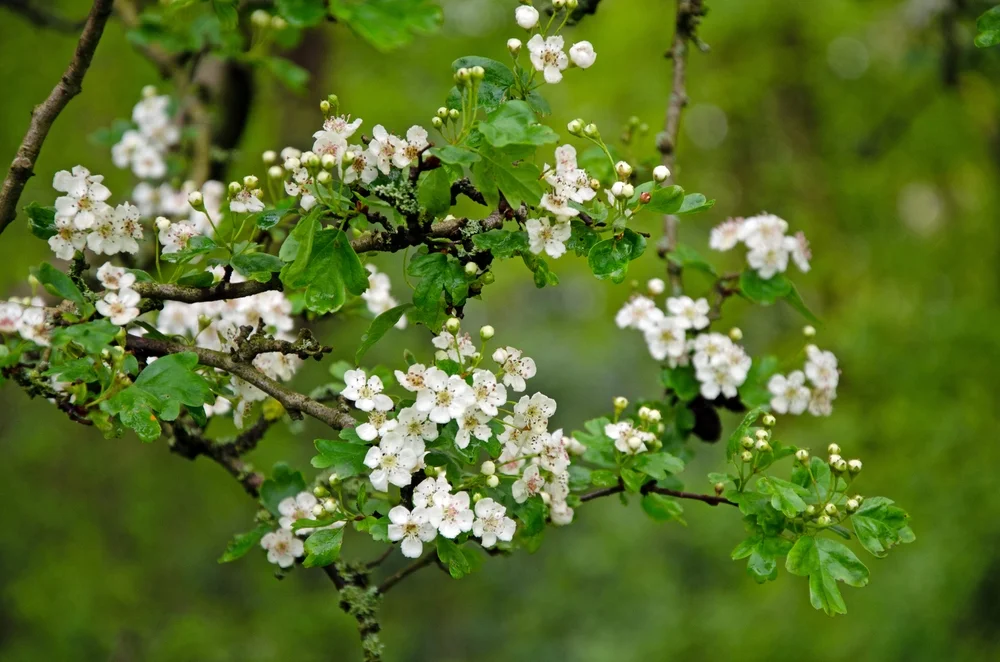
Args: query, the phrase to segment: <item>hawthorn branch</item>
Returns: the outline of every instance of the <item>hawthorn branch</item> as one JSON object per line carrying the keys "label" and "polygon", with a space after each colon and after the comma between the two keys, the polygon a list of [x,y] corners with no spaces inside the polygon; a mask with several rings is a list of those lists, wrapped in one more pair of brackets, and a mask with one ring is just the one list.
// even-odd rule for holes
{"label": "hawthorn branch", "polygon": [[380,594],[384,594],[393,587],[408,576],[437,561],[437,555],[436,551],[430,551],[419,559],[404,567],[384,580],[379,585],[376,590]]}
{"label": "hawthorn branch", "polygon": [[230,443],[217,443],[200,435],[183,423],[176,423],[168,427],[171,437],[169,444],[171,451],[190,460],[203,456],[210,458],[221,466],[237,480],[248,494],[254,498],[258,498],[260,488],[264,481],[264,476],[253,470],[252,466],[242,459],[242,455],[255,448],[273,422],[262,416],[255,424]]}
{"label": "hawthorn branch", "polygon": [[29,127],[0,189],[0,234],[15,219],[19,199],[28,180],[34,173],[34,168],[45,140],[55,120],[72,99],[82,91],[82,82],[90,65],[112,10],[112,0],[95,0],[88,16],[73,56],[65,72],[45,101],[33,109]]}
{"label": "hawthorn branch", "polygon": [[[657,136],[657,147],[661,154],[661,163],[671,171],[667,182],[673,185],[676,162],[676,148],[682,111],[688,102],[686,87],[686,75],[688,43],[693,42],[703,49],[707,48],[701,43],[696,34],[698,25],[705,12],[702,0],[677,0],[675,31],[672,45],[666,56],[673,60],[672,86],[664,122],[664,130]],[[664,215],[664,236],[658,251],[661,257],[666,257],[677,245],[678,218],[673,215]],[[681,266],[667,260],[668,275],[674,295],[681,294]]]}
{"label": "hawthorn branch", "polygon": [[[639,490],[641,494],[654,493],[684,499],[700,501],[712,506],[723,504],[733,506],[739,505],[721,496],[688,492],[659,487],[654,483],[648,483]],[[596,490],[580,497],[581,502],[585,502],[610,495],[621,493],[625,490],[624,484],[620,481],[618,485]]]}
{"label": "hawthorn branch", "polygon": [[86,24],[86,19],[74,21],[59,14],[37,6],[27,0],[0,0],[0,7],[5,7],[14,13],[18,14],[34,25],[38,27],[66,33],[74,33],[80,30]]}
{"label": "hawthorn branch", "polygon": [[[498,209],[482,220],[463,218],[439,221],[423,229],[399,225],[393,231],[368,231],[350,242],[356,253],[375,252],[394,252],[422,244],[431,239],[460,239],[467,235],[501,228],[506,219],[514,215],[513,211],[506,213]],[[282,290],[282,282],[275,276],[268,282],[247,281],[240,283],[223,282],[204,288],[149,282],[135,283],[132,288],[143,297],[158,300],[167,300],[191,303],[225,300],[251,296],[271,290]]]}
{"label": "hawthorn branch", "polygon": [[306,414],[323,422],[336,430],[354,426],[356,422],[354,418],[344,411],[332,408],[316,401],[303,394],[290,389],[265,375],[251,364],[239,362],[226,353],[166,340],[128,335],[126,339],[126,348],[135,353],[147,356],[164,356],[170,354],[185,352],[192,352],[196,354],[200,364],[222,370],[247,382],[263,391],[282,404],[286,411],[292,414]]}

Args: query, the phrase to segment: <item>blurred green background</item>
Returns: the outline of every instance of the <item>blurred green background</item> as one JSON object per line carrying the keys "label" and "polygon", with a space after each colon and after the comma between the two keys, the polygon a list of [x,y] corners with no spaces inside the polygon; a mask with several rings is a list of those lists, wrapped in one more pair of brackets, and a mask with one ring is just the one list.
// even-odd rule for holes
{"label": "blurred green background", "polygon": [[[868,589],[844,588],[850,614],[832,620],[809,606],[806,580],[781,572],[778,581],[758,587],[728,555],[744,533],[736,512],[685,503],[688,526],[660,525],[611,499],[582,506],[572,527],[550,531],[539,553],[487,561],[483,571],[458,583],[429,569],[389,594],[382,613],[388,660],[829,660],[1000,660],[1000,492],[995,488],[1000,347],[998,189],[1000,171],[999,52],[973,49],[973,20],[989,3],[940,0],[776,2],[764,0],[713,0],[700,33],[712,52],[690,56],[688,106],[679,151],[678,183],[718,201],[710,212],[684,221],[681,240],[704,250],[709,227],[728,216],[775,212],[806,233],[813,245],[814,269],[796,278],[805,299],[825,322],[816,341],[839,356],[843,375],[833,418],[783,419],[778,429],[786,441],[818,450],[834,441],[866,463],[859,491],[892,497],[910,511],[918,540],[882,561],[864,557],[873,574]],[[234,482],[206,460],[190,463],[133,437],[107,441],[8,385],[0,393],[0,659],[9,662],[48,660],[360,660],[355,624],[337,608],[337,595],[321,573],[298,572],[278,583],[259,553],[225,567],[214,563],[232,533],[249,528],[254,509]],[[258,154],[290,143],[304,148],[320,119],[315,101],[334,90],[351,113],[398,131],[429,118],[448,92],[450,61],[468,53],[506,59],[504,40],[521,32],[512,23],[513,1],[447,0],[443,30],[392,54],[381,54],[335,24],[323,29],[295,54],[314,72],[311,95],[298,98],[262,74],[247,133],[231,175],[262,171]],[[576,257],[553,263],[562,285],[537,291],[524,268],[512,264],[468,311],[471,324],[494,323],[501,341],[523,348],[539,362],[535,386],[560,402],[555,424],[570,429],[608,409],[611,396],[655,394],[657,370],[637,335],[616,330],[611,317],[630,289],[594,281]],[[568,33],[571,40],[591,39],[599,55],[595,67],[545,91],[554,109],[553,127],[580,115],[613,136],[631,114],[660,127],[668,94],[673,3],[649,0],[603,0],[599,12]],[[54,127],[23,200],[52,204],[52,173],[79,163],[105,175],[117,201],[127,198],[132,182],[87,135],[129,113],[143,85],[157,81],[153,68],[131,51],[120,24],[112,20],[83,89]],[[76,38],[38,30],[0,6],[0,154],[6,162],[16,150],[33,105],[44,98],[68,62]],[[751,310],[735,301],[723,322],[741,326],[750,352],[793,356],[802,347],[801,319],[786,306]],[[28,267],[50,256],[49,250],[18,221],[0,242],[0,291],[24,293]],[[284,458],[307,470],[313,438],[327,433],[311,427],[272,434],[251,458],[264,469]],[[320,334],[341,359],[352,357],[364,319],[326,325]],[[710,490],[704,474],[722,466],[722,448],[704,445],[684,476],[690,489]],[[427,355],[427,334],[411,330],[383,342],[368,359],[396,362],[404,342]],[[632,267],[642,279],[664,271],[652,251]],[[400,298],[408,297],[397,260],[382,258]],[[346,554],[364,557],[372,553],[357,536],[347,538]],[[86,2],[59,3],[67,15],[83,16]],[[650,133],[632,158],[654,157]],[[299,379],[307,387],[322,378],[315,370]]]}

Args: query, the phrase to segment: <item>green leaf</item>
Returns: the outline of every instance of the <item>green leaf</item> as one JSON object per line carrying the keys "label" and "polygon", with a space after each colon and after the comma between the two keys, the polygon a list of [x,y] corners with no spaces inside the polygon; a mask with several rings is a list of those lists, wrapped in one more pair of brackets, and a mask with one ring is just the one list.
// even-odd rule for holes
{"label": "green leaf", "polygon": [[821,609],[830,615],[846,613],[846,606],[836,582],[840,581],[854,587],[862,587],[868,584],[869,571],[850,549],[839,542],[829,538],[818,538],[806,535],[798,539],[787,555],[786,568],[790,573],[800,576],[809,576],[810,602],[815,609]]}
{"label": "green leaf", "polygon": [[233,30],[238,26],[239,20],[239,13],[232,0],[212,0],[212,7],[221,27],[227,30]]}
{"label": "green leaf", "polygon": [[366,469],[363,461],[370,447],[357,437],[357,433],[352,429],[346,429],[341,431],[339,440],[316,439],[315,446],[320,455],[312,457],[311,465],[319,469],[331,468],[340,478],[347,478],[364,473]]}
{"label": "green leaf", "polygon": [[333,529],[322,529],[315,531],[305,540],[304,547],[306,556],[303,562],[303,567],[317,567],[329,565],[339,558],[344,534],[344,527]]}
{"label": "green leaf", "polygon": [[974,44],[980,48],[986,48],[1000,44],[1000,6],[995,6],[980,15],[976,22],[977,34],[974,40]]}
{"label": "green leaf", "polygon": [[269,230],[278,224],[284,216],[290,213],[288,209],[272,209],[260,212],[251,217],[258,228],[264,230]]}
{"label": "green leaf", "polygon": [[616,468],[616,464],[614,456],[615,451],[613,440],[606,436],[604,432],[605,426],[612,422],[606,416],[584,422],[584,431],[573,431],[572,436],[587,447],[583,457],[588,463],[607,468]]}
{"label": "green leaf", "polygon": [[647,475],[641,472],[626,468],[622,468],[620,471],[621,478],[627,491],[634,493],[638,493],[642,487],[648,480]]}
{"label": "green leaf", "polygon": [[[485,75],[479,86],[477,103],[478,107],[490,112],[498,108],[506,98],[508,90],[515,82],[514,73],[503,63],[487,58],[475,56],[467,56],[455,60],[452,64],[452,72],[457,72],[459,68],[483,67]],[[461,94],[457,88],[452,88],[446,103],[447,107],[461,110]]]}
{"label": "green leaf", "polygon": [[808,468],[805,464],[796,466],[792,473],[792,482],[811,492],[816,492],[820,501],[825,501],[828,497],[832,483],[829,463],[818,457],[812,456]]}
{"label": "green leaf", "polygon": [[306,84],[309,78],[309,71],[285,58],[276,56],[267,56],[262,58],[264,65],[276,78],[293,92],[302,93],[306,91]]}
{"label": "green leaf", "polygon": [[498,149],[484,143],[477,148],[482,159],[471,166],[473,181],[491,207],[499,203],[499,194],[502,193],[512,208],[518,208],[522,204],[535,205],[540,201],[542,194],[541,173],[538,167],[524,159],[534,151],[516,147]]}
{"label": "green leaf", "polygon": [[304,288],[304,301],[307,308],[316,313],[325,314],[339,309],[345,303],[347,294],[360,295],[368,288],[368,274],[343,231],[335,228],[320,229],[316,215],[310,214],[301,220],[289,236],[296,242],[292,256],[282,255],[282,259],[290,262],[281,270],[280,279],[290,289]]}
{"label": "green leaf", "polygon": [[453,256],[443,253],[434,252],[415,256],[410,262],[408,269],[409,275],[421,278],[414,291],[413,302],[416,309],[413,316],[414,320],[423,323],[435,331],[444,317],[442,299],[442,293],[451,305],[462,305],[466,301],[470,280],[461,263]]}
{"label": "green leaf", "polygon": [[763,492],[771,495],[771,506],[789,518],[793,518],[805,510],[807,505],[803,498],[809,496],[809,492],[804,488],[791,482],[767,475],[758,481],[758,488]]}
{"label": "green leaf", "polygon": [[869,552],[880,559],[887,556],[890,549],[897,544],[913,542],[915,537],[907,524],[908,514],[889,499],[882,497],[868,497],[862,502],[861,506],[851,517],[854,530],[861,545]]}
{"label": "green leaf", "polygon": [[673,263],[683,268],[693,268],[701,271],[716,278],[717,272],[713,266],[706,260],[694,249],[684,244],[678,244],[668,255],[668,259]]}
{"label": "green leaf", "polygon": [[231,562],[243,557],[252,549],[259,545],[261,540],[272,528],[266,524],[260,524],[254,529],[248,532],[237,534],[230,540],[223,555],[218,560],[219,563],[226,563]]}
{"label": "green leaf", "polygon": [[646,246],[646,241],[644,237],[629,229],[625,229],[621,235],[604,240],[596,244],[591,250],[588,256],[588,263],[592,271],[597,278],[602,280],[610,278],[614,283],[622,283],[626,276],[629,262],[641,256]]}
{"label": "green leaf", "polygon": [[527,233],[523,231],[512,231],[496,229],[477,234],[472,237],[474,245],[481,250],[488,250],[496,258],[508,258],[529,250]]}
{"label": "green leaf", "polygon": [[249,279],[264,282],[270,281],[273,273],[278,272],[284,267],[284,263],[276,256],[265,253],[242,253],[233,257],[230,262],[231,266],[239,273]]}
{"label": "green leaf", "polygon": [[550,269],[547,260],[539,256],[526,251],[521,253],[522,259],[528,269],[532,271],[534,284],[537,288],[541,288],[547,285],[557,286],[559,282],[558,276]]}
{"label": "green leaf", "polygon": [[355,355],[355,363],[360,364],[361,359],[367,351],[379,341],[399,320],[408,309],[412,308],[412,304],[402,304],[386,311],[377,316],[372,322],[368,329],[361,337],[361,343]]}
{"label": "green leaf", "polygon": [[665,480],[669,474],[677,474],[684,470],[684,462],[679,458],[671,454],[664,451],[642,453],[636,457],[635,468],[656,480]]}
{"label": "green leaf", "polygon": [[592,484],[597,487],[612,487],[618,485],[619,479],[615,473],[609,470],[599,469],[591,472],[590,479]]}
{"label": "green leaf", "polygon": [[745,381],[738,390],[741,401],[748,407],[760,407],[768,405],[773,396],[767,388],[770,377],[776,373],[778,368],[778,359],[772,355],[766,355],[753,360]]}
{"label": "green leaf", "polygon": [[572,250],[579,257],[583,257],[588,256],[593,247],[600,241],[600,235],[594,230],[583,222],[578,220],[573,220],[571,223],[571,235],[566,244],[567,250]]}
{"label": "green leaf", "polygon": [[820,324],[820,319],[808,309],[801,297],[796,287],[789,280],[790,290],[784,297],[785,301],[794,309],[809,321],[814,324]]}
{"label": "green leaf", "polygon": [[289,25],[300,28],[316,26],[327,17],[326,0],[275,0],[275,7],[281,17],[288,21]]}
{"label": "green leaf", "polygon": [[666,368],[661,373],[661,382],[665,388],[670,389],[684,402],[689,402],[698,396],[700,392],[700,384],[695,375],[695,370],[691,365],[674,368]]}
{"label": "green leaf", "polygon": [[792,284],[783,274],[776,274],[770,279],[762,279],[757,272],[748,268],[741,273],[739,281],[740,290],[751,302],[767,305],[773,304],[778,299],[786,296],[791,292]]}
{"label": "green leaf", "polygon": [[260,489],[260,501],[263,506],[276,517],[281,516],[278,507],[281,501],[289,497],[293,497],[306,490],[306,482],[301,472],[292,470],[287,464],[279,462],[274,466],[271,477],[264,481]]}
{"label": "green leaf", "polygon": [[540,145],[556,142],[558,137],[554,130],[547,126],[539,123],[535,114],[529,104],[523,101],[509,101],[487,115],[486,119],[478,124],[478,128],[487,142],[498,148],[502,148],[511,145]]}
{"label": "green leaf", "polygon": [[733,560],[747,558],[747,573],[758,583],[764,583],[777,578],[777,559],[786,555],[792,547],[792,542],[778,536],[767,535],[759,531],[742,542],[734,549],[731,555]]}
{"label": "green leaf", "polygon": [[428,151],[432,156],[436,156],[444,163],[466,167],[470,167],[475,163],[481,160],[481,157],[475,152],[460,146],[448,145],[432,148]]}
{"label": "green leaf", "polygon": [[29,228],[32,234],[41,239],[46,240],[56,235],[58,231],[54,223],[55,213],[55,207],[43,207],[33,202],[25,206],[24,210],[29,219]]}
{"label": "green leaf", "polygon": [[[651,200],[643,206],[643,210],[664,214],[674,214],[679,210],[684,199],[684,190],[679,186],[674,185],[660,188],[650,191]],[[641,194],[641,190],[636,192]]]}
{"label": "green leaf", "polygon": [[683,519],[683,508],[678,500],[655,493],[644,494],[641,503],[643,511],[653,519],[657,521],[663,522],[676,520],[683,524],[685,523]]}
{"label": "green leaf", "polygon": [[209,237],[201,235],[195,235],[189,239],[185,248],[175,252],[161,254],[161,260],[172,263],[179,264],[184,264],[190,262],[194,259],[212,252],[218,248],[217,244]]}
{"label": "green leaf", "polygon": [[104,318],[93,322],[78,324],[67,327],[59,327],[53,332],[52,339],[53,346],[62,347],[72,342],[80,346],[87,354],[97,354],[109,345],[122,329]]}
{"label": "green leaf", "polygon": [[523,535],[530,536],[536,535],[544,529],[546,519],[545,506],[541,496],[535,496],[528,499],[523,503],[516,506],[514,510],[515,515],[525,525],[519,529]]}
{"label": "green leaf", "polygon": [[445,168],[436,168],[427,172],[421,173],[417,189],[417,198],[419,203],[431,217],[443,216],[451,207],[451,180]]}
{"label": "green leaf", "polygon": [[37,270],[36,276],[40,282],[49,293],[75,303],[80,314],[85,317],[93,313],[94,309],[77,286],[69,276],[47,263],[42,263]]}
{"label": "green leaf", "polygon": [[330,13],[339,21],[347,25],[356,33],[380,51],[388,51],[405,45],[411,41],[414,34],[428,34],[436,30],[441,23],[442,15],[440,8],[427,0],[330,0]]}
{"label": "green leaf", "polygon": [[707,200],[704,195],[697,193],[685,195],[682,203],[679,208],[675,213],[679,215],[682,214],[692,214],[701,212],[709,209],[714,206],[716,200]]}
{"label": "green leaf", "polygon": [[441,562],[448,570],[452,578],[459,579],[469,574],[472,570],[469,560],[460,546],[453,541],[439,535],[436,540],[436,548],[438,557]]}

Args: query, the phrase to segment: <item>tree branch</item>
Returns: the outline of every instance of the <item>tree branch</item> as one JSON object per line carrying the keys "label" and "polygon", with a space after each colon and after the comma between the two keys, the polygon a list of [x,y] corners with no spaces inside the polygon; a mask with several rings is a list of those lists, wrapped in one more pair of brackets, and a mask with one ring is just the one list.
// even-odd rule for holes
{"label": "tree branch", "polygon": [[[714,506],[721,504],[736,506],[739,505],[721,496],[694,493],[658,487],[653,483],[648,483],[639,490],[641,494],[655,493],[677,498],[700,501],[709,505]],[[606,496],[623,492],[625,488],[622,482],[615,486],[596,490],[580,497],[582,503]]]}
{"label": "tree branch", "polygon": [[355,419],[347,413],[327,406],[286,387],[265,375],[250,364],[238,362],[226,353],[193,346],[184,345],[176,342],[132,335],[126,335],[126,348],[140,355],[151,356],[161,356],[183,352],[191,352],[196,353],[200,364],[222,370],[242,379],[263,391],[282,404],[286,411],[292,414],[306,414],[323,422],[335,429],[353,427],[356,423]]}
{"label": "tree branch", "polygon": [[112,9],[112,0],[95,0],[87,19],[72,59],[63,75],[46,100],[32,111],[30,124],[0,190],[0,234],[17,216],[17,205],[27,181],[34,173],[34,168],[44,142],[53,123],[72,98],[81,92],[83,79],[90,65]]}
{"label": "tree branch", "polygon": [[[515,215],[512,210],[509,214],[496,210],[483,220],[463,218],[440,221],[423,230],[417,230],[404,226],[398,226],[392,231],[368,231],[350,242],[357,253],[374,252],[393,252],[424,243],[429,239],[460,239],[469,234],[475,234],[501,228],[506,219]],[[266,283],[247,281],[239,283],[221,282],[206,288],[200,288],[170,284],[147,282],[135,283],[133,289],[145,298],[193,303],[241,298],[272,290],[282,290],[282,282],[275,276]]]}
{"label": "tree branch", "polygon": [[35,26],[60,32],[74,33],[82,29],[87,19],[74,21],[49,10],[35,6],[28,0],[0,0],[0,7],[6,7],[11,11],[20,15]]}
{"label": "tree branch", "polygon": [[[667,183],[673,184],[676,164],[676,148],[682,111],[688,102],[686,87],[686,59],[689,40],[698,43],[696,33],[698,24],[705,11],[701,0],[677,0],[675,31],[672,46],[667,55],[673,60],[673,72],[671,93],[665,116],[664,129],[657,137],[657,147],[662,156],[662,162],[671,172]],[[664,218],[664,236],[658,251],[661,257],[664,257],[677,246],[677,235],[678,217],[667,214]],[[682,294],[680,265],[667,260],[668,275],[674,295]]]}
{"label": "tree branch", "polygon": [[384,594],[394,586],[405,578],[423,568],[428,566],[437,561],[437,555],[436,551],[430,551],[419,559],[404,567],[392,575],[386,578],[376,589],[379,594]]}
{"label": "tree branch", "polygon": [[264,481],[264,476],[252,469],[251,465],[243,460],[241,456],[254,448],[263,437],[272,422],[262,416],[254,426],[250,428],[230,443],[217,443],[200,435],[182,423],[175,423],[167,427],[172,436],[170,447],[171,451],[188,459],[193,460],[200,456],[208,457],[221,466],[237,480],[251,497],[255,498],[259,497],[259,490]]}

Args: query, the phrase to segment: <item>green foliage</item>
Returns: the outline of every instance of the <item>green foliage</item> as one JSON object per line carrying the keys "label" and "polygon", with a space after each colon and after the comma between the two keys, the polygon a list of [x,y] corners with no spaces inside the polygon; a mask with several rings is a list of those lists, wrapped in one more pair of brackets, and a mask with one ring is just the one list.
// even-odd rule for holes
{"label": "green foliage", "polygon": [[627,275],[629,262],[641,256],[645,250],[646,241],[643,236],[630,229],[625,229],[620,235],[598,242],[591,250],[588,256],[588,263],[595,276],[600,280],[609,279],[615,283],[622,283]]}
{"label": "green foliage", "polygon": [[231,259],[230,264],[236,271],[248,279],[267,283],[271,278],[273,273],[279,272],[284,267],[284,263],[276,256],[265,253],[250,252],[238,254]]}
{"label": "green foliage", "polygon": [[688,245],[679,243],[674,248],[668,255],[668,259],[673,263],[685,269],[690,268],[696,269],[714,277],[718,275],[716,269],[694,249]]}
{"label": "green foliage", "polygon": [[528,251],[528,240],[527,233],[522,231],[511,231],[498,229],[478,234],[473,237],[473,242],[478,249],[490,251],[495,258],[507,258],[516,256]]}
{"label": "green foliage", "polygon": [[678,186],[667,186],[651,191],[651,198],[649,202],[644,205],[643,209],[649,211],[664,214],[671,214],[675,213],[679,210],[684,199],[684,192],[682,188]]}
{"label": "green foliage", "polygon": [[87,317],[94,312],[94,308],[71,278],[48,263],[42,263],[35,271],[35,276],[48,292],[53,295],[72,302],[76,305],[81,316]]}
{"label": "green foliage", "polygon": [[330,0],[330,14],[339,21],[344,23],[378,50],[387,51],[409,44],[415,34],[428,34],[436,30],[440,25],[442,16],[440,8],[428,0]]}
{"label": "green foliage", "polygon": [[240,559],[253,549],[259,545],[261,540],[271,529],[270,525],[266,524],[260,524],[255,528],[248,532],[235,535],[229,542],[223,554],[218,560],[219,563],[227,563]]}
{"label": "green foliage", "polygon": [[412,304],[402,304],[386,311],[377,316],[372,322],[368,329],[361,337],[361,343],[355,355],[355,363],[359,364],[364,354],[382,338],[399,320],[412,306]]}
{"label": "green foliage", "polygon": [[421,174],[417,189],[417,199],[421,206],[425,209],[428,216],[433,217],[444,215],[451,207],[451,180],[445,168],[437,168]]}
{"label": "green foliage", "polygon": [[869,578],[869,571],[850,549],[833,539],[805,535],[798,539],[786,556],[786,569],[792,574],[809,577],[810,600],[814,609],[821,609],[830,615],[846,613],[846,606],[836,582],[843,582],[850,586],[861,587],[867,585]]}
{"label": "green foliage", "polygon": [[292,470],[287,464],[280,462],[273,467],[271,477],[264,481],[260,489],[260,503],[275,517],[281,516],[278,507],[283,499],[295,496],[306,489],[306,482],[301,472]]}
{"label": "green foliage", "polygon": [[52,335],[52,343],[54,347],[64,347],[70,343],[74,343],[88,354],[99,354],[103,348],[107,348],[122,329],[104,318],[97,321],[57,328]]}
{"label": "green foliage", "polygon": [[514,100],[507,102],[488,114],[485,120],[479,123],[478,128],[482,135],[488,143],[497,148],[502,148],[512,145],[540,145],[556,142],[558,137],[554,130],[547,126],[539,123],[534,111],[527,102]]}
{"label": "green foliage", "polygon": [[24,211],[27,215],[29,220],[29,228],[32,234],[41,239],[46,240],[58,233],[55,224],[55,207],[42,207],[34,201],[25,206]]}
{"label": "green foliage", "polygon": [[413,257],[408,267],[409,275],[420,278],[413,295],[414,312],[411,316],[414,320],[424,324],[433,330],[439,328],[445,316],[445,308],[450,305],[455,306],[463,305],[468,295],[470,280],[461,263],[453,255],[432,252],[419,255]]}
{"label": "green foliage", "polygon": [[861,545],[874,556],[884,558],[892,547],[898,544],[914,542],[915,537],[907,522],[908,516],[904,510],[894,505],[892,500],[882,497],[870,497],[865,499],[858,510],[851,517],[853,528]]}
{"label": "green foliage", "polygon": [[698,396],[700,392],[700,383],[696,378],[693,366],[680,366],[676,368],[664,368],[661,372],[661,382],[665,388],[672,390],[682,401],[689,402]]}
{"label": "green foliage", "polygon": [[977,33],[974,40],[975,45],[980,48],[987,48],[1000,44],[1000,6],[995,6],[980,15],[976,22]]}
{"label": "green foliage", "polygon": [[534,205],[540,200],[543,192],[540,180],[541,172],[537,166],[524,160],[533,153],[534,148],[516,145],[508,145],[500,150],[483,141],[476,149],[481,159],[472,165],[472,177],[473,181],[490,206],[497,206],[501,193],[512,208],[517,208],[523,203]]}
{"label": "green foliage", "polygon": [[321,228],[317,215],[311,213],[299,221],[283,247],[280,256],[286,263],[280,273],[281,282],[289,289],[304,289],[304,303],[309,310],[321,314],[339,310],[347,300],[347,294],[360,295],[368,288],[368,276],[344,231],[334,228]]}
{"label": "green foliage", "polygon": [[787,554],[792,547],[792,542],[779,536],[766,534],[758,531],[743,541],[732,551],[732,560],[747,559],[747,572],[758,584],[777,579],[778,560]]}
{"label": "green foliage", "polygon": [[362,473],[366,471],[364,460],[369,448],[368,444],[361,440],[353,428],[346,428],[340,432],[339,440],[316,439],[315,446],[319,454],[313,457],[311,464],[318,469],[330,469],[342,479],[351,477]]}
{"label": "green foliage", "polygon": [[[479,84],[477,100],[478,106],[489,113],[499,108],[506,98],[509,88],[515,84],[515,75],[505,64],[488,58],[476,56],[467,56],[455,60],[452,64],[452,73],[457,72],[460,68],[483,67],[485,73],[484,78]],[[457,88],[451,88],[446,105],[450,108],[461,109],[461,96]]]}
{"label": "green foliage", "polygon": [[305,541],[304,545],[306,556],[302,564],[306,567],[317,567],[329,565],[339,558],[344,536],[344,527],[332,529],[322,529],[314,531]]}
{"label": "green foliage", "polygon": [[678,500],[656,493],[648,493],[642,496],[641,504],[643,511],[654,520],[662,522],[671,521],[677,521],[685,525],[682,515],[683,515],[683,508]]}

